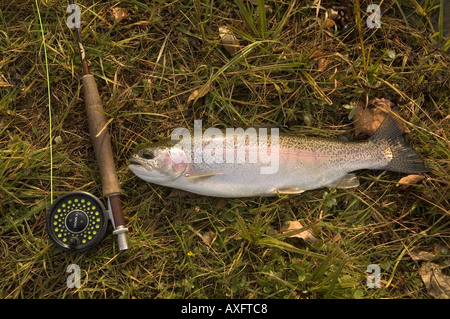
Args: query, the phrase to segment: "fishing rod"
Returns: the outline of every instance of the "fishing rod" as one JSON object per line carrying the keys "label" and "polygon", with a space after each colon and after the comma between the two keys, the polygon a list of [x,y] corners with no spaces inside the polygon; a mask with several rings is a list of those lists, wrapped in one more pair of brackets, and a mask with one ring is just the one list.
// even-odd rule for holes
{"label": "fishing rod", "polygon": [[[107,221],[111,220],[114,229],[113,234],[117,236],[119,250],[128,250],[128,230],[125,225],[120,196],[121,191],[114,163],[110,135],[107,125],[108,125],[94,76],[90,74],[85,52],[81,37],[80,26],[75,24],[75,32],[81,58],[81,64],[83,71],[82,81],[84,90],[85,106],[90,135],[99,169],[101,179],[103,196],[107,199],[108,211],[106,211],[100,200],[90,193],[84,192],[71,192],[60,197],[53,203],[47,215],[47,230],[53,242],[62,249],[72,251],[85,251],[100,243],[106,233]],[[72,9],[75,1],[69,0]]]}

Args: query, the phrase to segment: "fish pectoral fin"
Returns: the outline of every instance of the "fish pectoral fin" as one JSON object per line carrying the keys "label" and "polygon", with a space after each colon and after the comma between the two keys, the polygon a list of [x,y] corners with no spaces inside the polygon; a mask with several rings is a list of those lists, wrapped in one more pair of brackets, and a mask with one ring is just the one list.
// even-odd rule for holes
{"label": "fish pectoral fin", "polygon": [[217,175],[221,175],[224,173],[209,173],[207,174],[195,174],[185,175],[186,179],[192,182],[197,182],[201,180],[203,180]]}
{"label": "fish pectoral fin", "polygon": [[287,188],[285,189],[278,189],[273,191],[274,194],[299,194],[304,192],[306,190],[304,190],[297,188]]}
{"label": "fish pectoral fin", "polygon": [[357,187],[360,185],[359,181],[355,174],[347,174],[342,178],[332,182],[325,186],[328,186],[326,187],[345,189]]}

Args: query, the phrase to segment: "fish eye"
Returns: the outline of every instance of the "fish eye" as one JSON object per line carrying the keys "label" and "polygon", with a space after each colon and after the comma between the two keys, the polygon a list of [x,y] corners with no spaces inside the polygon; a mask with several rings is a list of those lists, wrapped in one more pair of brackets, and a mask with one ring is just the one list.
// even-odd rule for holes
{"label": "fish eye", "polygon": [[143,152],[142,157],[145,159],[153,159],[155,156],[153,152],[151,151],[147,151],[147,150]]}

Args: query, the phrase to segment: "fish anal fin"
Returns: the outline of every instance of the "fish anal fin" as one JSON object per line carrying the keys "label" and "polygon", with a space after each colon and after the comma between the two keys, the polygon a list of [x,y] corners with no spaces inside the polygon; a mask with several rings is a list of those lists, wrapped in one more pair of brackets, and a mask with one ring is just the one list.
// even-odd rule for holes
{"label": "fish anal fin", "polygon": [[355,174],[347,174],[342,178],[337,180],[330,183],[326,185],[328,187],[344,189],[353,188],[358,187],[360,184],[358,179]]}
{"label": "fish anal fin", "polygon": [[299,194],[304,192],[306,190],[304,190],[297,188],[293,187],[295,188],[278,189],[274,190],[273,193],[276,194]]}
{"label": "fish anal fin", "polygon": [[206,174],[189,174],[185,175],[186,179],[192,182],[196,182],[207,179],[214,176],[221,175],[224,173],[208,173]]}

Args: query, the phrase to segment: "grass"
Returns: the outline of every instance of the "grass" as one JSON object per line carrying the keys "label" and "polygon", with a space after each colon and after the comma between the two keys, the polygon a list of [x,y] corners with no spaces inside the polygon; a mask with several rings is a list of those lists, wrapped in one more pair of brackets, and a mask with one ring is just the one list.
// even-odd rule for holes
{"label": "grass", "polygon": [[[409,251],[435,250],[435,261],[448,273],[445,262],[449,255],[449,124],[450,86],[448,44],[443,37],[443,23],[433,28],[432,17],[441,1],[383,1],[381,29],[366,28],[368,1],[354,1],[362,8],[358,20],[350,1],[349,13],[354,24],[348,33],[324,26],[324,11],[304,1],[202,1],[140,2],[133,0],[82,3],[82,35],[91,69],[96,78],[110,124],[118,174],[123,192],[123,207],[130,233],[130,250],[120,253],[111,234],[99,246],[83,254],[64,253],[52,245],[45,231],[45,216],[52,198],[77,189],[101,195],[101,186],[86,123],[80,85],[81,65],[73,33],[66,25],[66,4],[56,1],[39,1],[41,25],[34,0],[1,2],[0,8],[0,298],[429,298],[418,272],[420,264],[410,258]],[[177,127],[192,127],[194,119],[202,119],[204,127],[241,127],[273,123],[285,130],[327,137],[345,136],[355,139],[346,106],[353,101],[365,101],[374,98],[388,98],[399,106],[402,117],[410,123],[409,140],[425,160],[431,171],[421,183],[405,189],[395,186],[402,174],[371,171],[359,173],[361,186],[353,190],[322,189],[280,198],[233,199],[169,197],[170,189],[139,181],[127,168],[127,159],[139,144],[163,140]],[[313,244],[281,234],[281,228],[292,219],[311,227],[318,241]],[[231,57],[221,45],[217,28],[226,24],[238,38],[243,50]],[[381,290],[366,287],[366,267],[377,263],[381,269]],[[81,288],[68,289],[66,267],[77,263],[82,271]],[[111,7],[127,8],[131,16],[122,22],[111,21]],[[208,91],[205,96],[187,104],[188,97],[195,89]],[[325,70],[318,72],[318,52],[331,62]],[[330,7],[329,1],[320,1],[323,7]]]}

